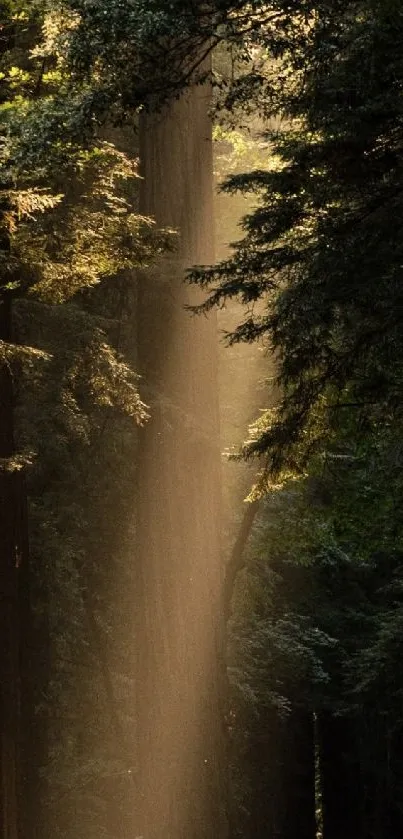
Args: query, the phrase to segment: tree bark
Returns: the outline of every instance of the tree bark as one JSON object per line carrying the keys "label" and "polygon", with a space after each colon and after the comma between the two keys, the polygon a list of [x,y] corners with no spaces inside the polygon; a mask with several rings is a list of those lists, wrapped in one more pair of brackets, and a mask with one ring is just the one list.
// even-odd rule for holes
{"label": "tree bark", "polygon": [[298,708],[293,708],[286,717],[281,717],[275,708],[265,708],[249,728],[247,742],[243,752],[242,769],[248,779],[249,787],[244,807],[238,812],[234,835],[247,837],[251,839],[316,839],[315,793],[315,750],[313,717],[311,713]]}
{"label": "tree bark", "polygon": [[231,614],[231,606],[236,582],[238,574],[242,571],[245,566],[246,556],[246,548],[248,540],[252,532],[253,527],[260,505],[260,500],[256,500],[246,504],[235,541],[225,571],[225,579],[223,587],[223,611],[226,624],[227,624]]}
{"label": "tree bark", "polygon": [[323,831],[323,839],[360,839],[362,835],[361,811],[362,807],[362,790],[360,766],[357,759],[358,747],[354,720],[342,717],[335,717],[329,712],[322,712],[318,715],[317,724],[322,803]]}
{"label": "tree bark", "polygon": [[[19,709],[20,705],[18,575],[19,558],[18,519],[18,475],[10,469],[10,459],[14,454],[13,385],[11,372],[7,361],[1,360],[0,365],[0,640],[0,839],[18,839],[19,729]],[[0,288],[0,341],[11,342],[11,301],[8,291]]]}
{"label": "tree bark", "polygon": [[193,264],[213,261],[212,152],[209,86],[194,87],[162,113],[143,117],[141,132],[141,159],[143,182],[141,213],[153,216],[159,226],[175,228],[179,233],[175,253],[163,259],[153,273],[140,279],[138,314],[139,369],[145,383],[144,395],[151,408],[151,420],[140,434],[139,461],[137,634],[138,680],[139,833],[147,839],[209,839],[226,833],[223,761],[223,726],[220,702],[220,672],[217,649],[223,642],[220,603],[222,576],[220,561],[220,462],[217,384],[217,342],[215,318],[194,318],[183,307],[199,300],[199,293],[183,284],[184,270]]}
{"label": "tree bark", "polygon": [[313,713],[299,708],[293,710],[285,721],[285,727],[282,756],[281,760],[283,781],[282,834],[283,839],[315,839],[316,835],[315,800],[315,750]]}

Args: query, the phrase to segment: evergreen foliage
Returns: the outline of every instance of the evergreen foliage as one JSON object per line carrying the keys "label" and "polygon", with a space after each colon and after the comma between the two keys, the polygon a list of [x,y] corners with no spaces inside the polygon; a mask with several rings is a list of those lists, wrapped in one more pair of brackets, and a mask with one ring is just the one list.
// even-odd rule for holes
{"label": "evergreen foliage", "polygon": [[[324,836],[353,835],[379,839],[399,835],[403,821],[400,749],[402,725],[400,702],[401,690],[401,585],[402,575],[400,498],[402,485],[399,470],[393,468],[394,439],[380,433],[368,452],[359,442],[351,443],[350,458],[334,459],[315,467],[304,481],[290,483],[267,498],[250,550],[247,569],[238,583],[234,615],[230,632],[230,671],[232,698],[230,722],[236,830],[243,835],[265,835],[281,817],[282,801],[293,802],[294,769],[298,759],[298,735],[293,734],[294,753],[286,751],[294,720],[314,715],[315,723],[318,823]],[[299,768],[301,786],[312,770],[313,752],[308,762],[305,752]],[[345,814],[338,825],[335,812],[339,806]],[[282,828],[279,836],[295,835]]]}
{"label": "evergreen foliage", "polygon": [[[229,76],[215,70],[217,107],[231,131],[217,127],[217,138],[253,159],[256,171],[241,173],[234,153],[225,192],[252,196],[259,203],[243,220],[244,236],[228,259],[209,269],[195,268],[190,281],[210,290],[202,311],[237,299],[247,308],[244,320],[228,336],[229,343],[261,341],[277,358],[279,404],[261,415],[243,449],[244,456],[263,456],[266,464],[262,488],[278,479],[277,489],[266,498],[245,571],[237,587],[229,647],[231,691],[227,723],[230,732],[234,796],[233,835],[314,839],[315,772],[319,827],[325,839],[400,839],[403,824],[401,679],[402,567],[401,391],[403,356],[401,329],[401,110],[403,13],[398,0],[282,0],[209,4],[131,0],[2,0],[0,40],[0,314],[8,317],[0,336],[0,384],[10,426],[16,397],[17,449],[0,451],[0,501],[4,494],[4,475],[27,474],[32,562],[25,577],[31,608],[25,642],[26,747],[37,759],[27,770],[29,835],[74,837],[79,822],[83,835],[113,837],[132,831],[136,791],[135,690],[131,645],[134,631],[135,562],[128,561],[136,544],[135,495],[140,492],[137,470],[137,426],[148,419],[136,377],[136,336],[133,332],[137,284],[132,271],[148,265],[172,244],[172,231],[160,231],[138,213],[136,159],[104,137],[145,110],[156,111],[191,83],[206,79],[205,58],[214,45],[225,44],[234,59]],[[244,140],[236,121],[257,116],[265,125],[258,152]]]}
{"label": "evergreen foliage", "polygon": [[[190,279],[211,290],[204,310],[236,297],[246,305],[245,319],[228,337],[229,342],[262,340],[278,357],[278,381],[283,395],[275,412],[270,411],[260,419],[244,449],[245,456],[268,453],[268,470],[272,475],[288,468],[303,468],[312,452],[332,434],[344,403],[356,405],[356,424],[392,422],[399,417],[401,379],[400,300],[401,244],[400,229],[401,107],[400,103],[402,12],[388,3],[361,3],[304,5],[300,15],[284,13],[276,44],[263,26],[257,42],[265,72],[258,103],[266,116],[281,116],[283,122],[265,133],[271,156],[267,169],[230,177],[224,188],[229,191],[253,192],[260,204],[243,222],[245,236],[234,248],[233,255],[215,268],[195,271]],[[235,88],[231,94],[241,105],[245,96],[252,100],[255,82],[253,73],[244,75],[241,93]]]}
{"label": "evergreen foliage", "polygon": [[[8,313],[7,328],[0,333],[2,367],[14,392],[1,381],[2,411],[16,428],[16,450],[1,451],[6,498],[10,499],[9,484],[16,469],[28,494],[30,557],[17,554],[13,574],[19,573],[19,602],[9,632],[21,630],[21,739],[24,806],[17,817],[26,836],[76,835],[78,818],[87,835],[113,835],[127,828],[134,808],[132,774],[136,758],[120,721],[126,716],[132,731],[133,666],[126,645],[133,632],[132,597],[133,574],[126,561],[134,537],[133,488],[136,483],[137,426],[149,416],[139,394],[135,363],[135,342],[129,322],[135,318],[136,284],[132,270],[149,265],[168,245],[171,237],[138,213],[137,160],[102,137],[87,106],[91,81],[73,82],[64,51],[72,19],[60,4],[3,3],[1,124],[2,249],[0,314]],[[116,615],[117,581],[125,585],[126,600],[119,591],[120,608]],[[10,563],[2,533],[2,573]]]}
{"label": "evergreen foliage", "polygon": [[[252,836],[313,837],[316,831],[303,809],[312,809],[312,791],[316,773],[317,828],[326,839],[399,837],[402,829],[400,671],[401,570],[400,461],[401,413],[401,205],[401,68],[402,15],[400,4],[387,2],[315,3],[278,4],[279,17],[275,34],[267,25],[251,33],[248,48],[250,62],[222,90],[228,112],[254,114],[271,121],[262,138],[267,144],[267,163],[253,172],[231,175],[223,189],[248,195],[260,203],[243,221],[244,238],[233,246],[233,255],[213,268],[195,268],[189,279],[210,291],[201,311],[240,300],[247,314],[227,337],[229,343],[260,341],[277,358],[279,405],[262,413],[243,449],[243,456],[263,456],[265,467],[260,491],[277,482],[277,490],[266,499],[245,574],[239,582],[230,636],[230,670],[233,693],[228,720],[232,743],[235,833]],[[298,810],[301,822],[292,823],[286,813]],[[290,481],[290,475],[305,473],[304,480]],[[303,791],[297,806],[295,789]]]}

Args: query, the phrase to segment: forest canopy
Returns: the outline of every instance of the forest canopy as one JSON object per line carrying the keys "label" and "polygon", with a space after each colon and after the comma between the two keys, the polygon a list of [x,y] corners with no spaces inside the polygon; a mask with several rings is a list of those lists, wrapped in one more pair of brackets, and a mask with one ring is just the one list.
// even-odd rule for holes
{"label": "forest canopy", "polygon": [[[275,474],[289,468],[303,469],[312,453],[328,445],[345,412],[350,408],[350,422],[376,430],[379,424],[399,423],[402,355],[400,321],[401,240],[399,219],[401,212],[401,67],[402,13],[397,3],[353,3],[341,4],[303,4],[304,16],[283,15],[283,38],[278,37],[273,58],[272,34],[263,27],[256,39],[263,70],[257,83],[254,70],[237,80],[230,103],[242,107],[258,88],[258,107],[268,122],[263,134],[275,162],[269,171],[257,171],[230,177],[223,188],[230,193],[238,191],[255,194],[259,206],[243,220],[244,237],[234,246],[232,256],[217,266],[193,273],[192,280],[211,290],[204,310],[235,298],[245,305],[246,317],[228,337],[229,342],[262,340],[278,359],[278,384],[283,395],[276,410],[261,417],[244,449],[245,456],[268,453],[268,472]],[[278,117],[273,129],[270,125],[271,118]]]}
{"label": "forest canopy", "polygon": [[[139,839],[227,839],[401,839],[403,826],[401,697],[402,547],[402,162],[403,9],[399,0],[211,0],[151,0],[0,0],[0,631],[0,839],[119,839],[133,833]],[[241,364],[257,417],[232,463],[221,468],[219,426],[241,427],[246,407],[219,401],[218,369],[226,369],[231,402]],[[247,209],[228,255],[213,263],[213,135],[218,148],[222,195]],[[227,345],[259,349],[259,372],[268,382],[258,387],[249,356],[217,357],[215,313],[227,313]],[[257,481],[241,511],[232,484],[251,480],[245,460],[257,465]]]}

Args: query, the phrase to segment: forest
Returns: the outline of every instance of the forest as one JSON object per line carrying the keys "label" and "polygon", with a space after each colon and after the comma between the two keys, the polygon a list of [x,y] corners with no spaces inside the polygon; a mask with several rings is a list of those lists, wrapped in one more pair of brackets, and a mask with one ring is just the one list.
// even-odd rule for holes
{"label": "forest", "polygon": [[0,0],[0,839],[403,839],[403,4],[395,0]]}

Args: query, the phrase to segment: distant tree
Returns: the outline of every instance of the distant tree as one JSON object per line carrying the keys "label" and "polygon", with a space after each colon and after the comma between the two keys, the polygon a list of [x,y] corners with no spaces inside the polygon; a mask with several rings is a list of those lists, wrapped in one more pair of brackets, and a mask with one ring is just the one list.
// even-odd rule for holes
{"label": "distant tree", "polygon": [[[401,516],[401,478],[394,431],[387,435],[380,429],[376,438],[352,440],[351,429],[344,427],[350,442],[350,456],[330,453],[325,464],[318,461],[304,480],[290,482],[271,494],[263,505],[248,554],[247,568],[238,580],[230,630],[230,678],[232,687],[230,724],[234,826],[242,835],[276,835],[291,839],[301,834],[313,836],[314,783],[318,824],[324,839],[347,837],[398,837],[402,830],[401,767],[399,757],[403,723],[399,698],[402,687],[397,659],[401,654],[400,634],[402,597]],[[297,789],[299,797],[299,825],[283,815],[292,812]],[[309,750],[309,719],[314,719]]]}

